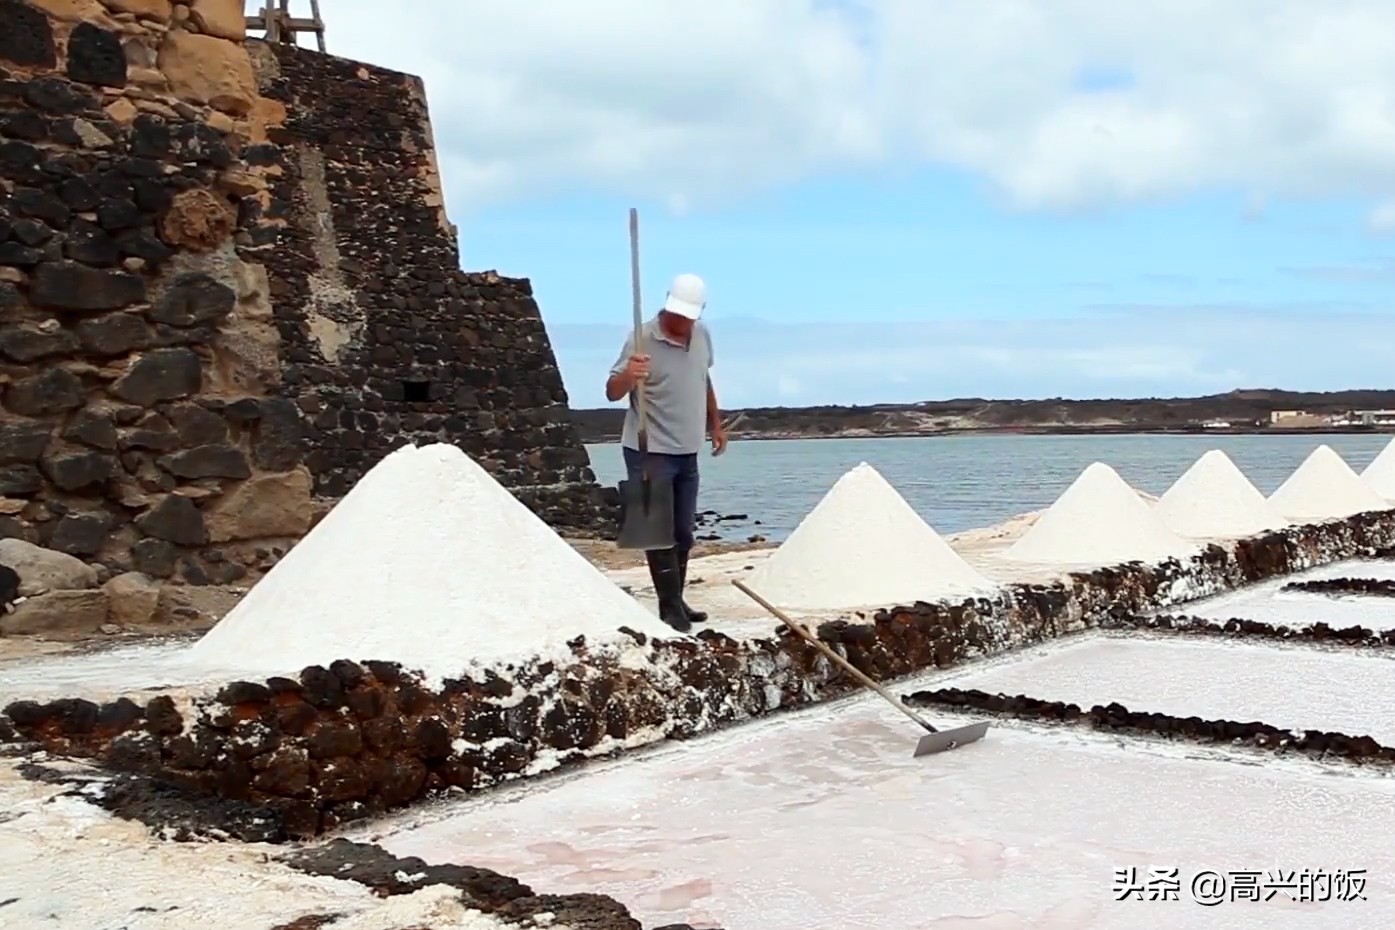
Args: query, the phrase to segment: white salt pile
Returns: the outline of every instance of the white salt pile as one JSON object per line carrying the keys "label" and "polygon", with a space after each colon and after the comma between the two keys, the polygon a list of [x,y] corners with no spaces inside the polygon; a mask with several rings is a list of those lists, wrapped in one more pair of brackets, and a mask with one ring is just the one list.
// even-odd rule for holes
{"label": "white salt pile", "polygon": [[1003,553],[1003,558],[1019,562],[1055,565],[1108,566],[1133,561],[1156,562],[1193,553],[1197,547],[1178,536],[1164,524],[1153,508],[1108,465],[1098,462],[1088,466],[1017,542]]}
{"label": "white salt pile", "polygon": [[1395,501],[1395,439],[1392,439],[1377,456],[1362,472],[1360,478],[1382,498],[1389,501]]}
{"label": "white salt pile", "polygon": [[969,566],[871,465],[863,462],[842,476],[769,558],[757,566],[748,577],[752,589],[777,606],[809,610],[888,606],[990,594],[996,586]]}
{"label": "white salt pile", "polygon": [[1282,514],[1293,521],[1312,522],[1343,518],[1363,512],[1387,509],[1390,505],[1355,473],[1336,451],[1324,444],[1315,449],[1270,497],[1270,503]]}
{"label": "white salt pile", "polygon": [[564,654],[565,642],[585,633],[588,642],[623,641],[620,625],[660,638],[678,635],[608,579],[463,452],[450,444],[399,448],[379,462],[296,547],[264,577],[228,615],[190,649],[189,661],[222,671],[285,674],[338,659],[395,661],[435,678],[460,674],[471,665]]}
{"label": "white salt pile", "polygon": [[1258,535],[1282,527],[1288,523],[1222,450],[1211,450],[1200,457],[1158,500],[1156,512],[1166,525],[1181,536],[1200,539],[1235,538]]}

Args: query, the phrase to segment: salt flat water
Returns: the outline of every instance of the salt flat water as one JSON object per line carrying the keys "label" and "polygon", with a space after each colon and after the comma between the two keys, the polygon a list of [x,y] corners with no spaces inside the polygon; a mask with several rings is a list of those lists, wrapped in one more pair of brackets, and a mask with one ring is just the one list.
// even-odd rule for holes
{"label": "salt flat water", "polygon": [[[396,855],[492,868],[554,893],[599,892],[619,898],[647,928],[672,924],[769,930],[1169,930],[1305,928],[1377,930],[1395,922],[1389,833],[1395,826],[1395,779],[1336,775],[1294,765],[1236,764],[1200,747],[1121,741],[1107,734],[996,726],[984,740],[954,752],[916,759],[909,754],[915,730],[872,697],[838,706],[746,725],[696,743],[471,801],[446,804],[395,829],[378,823],[360,830]],[[1293,901],[1281,890],[1267,900],[1200,903],[1190,893],[1192,877],[1206,870],[1276,873],[1365,869],[1364,900]],[[1175,901],[1122,900],[1113,877],[1132,868],[1145,877],[1153,869],[1179,869],[1180,892]],[[948,726],[969,719],[941,713]]]}
{"label": "salt flat water", "polygon": [[1371,736],[1385,745],[1395,744],[1395,690],[1387,686],[1395,674],[1395,662],[1387,653],[1325,650],[1310,647],[1204,639],[1160,640],[1105,636],[1086,636],[1020,652],[1016,661],[979,669],[970,665],[943,680],[944,686],[1070,702],[1086,707],[1117,701],[1131,710],[1216,719],[1255,720],[1296,730],[1320,729]]}
{"label": "salt flat water", "polygon": [[[1359,473],[1392,438],[1385,434],[1312,434],[1298,435],[1013,435],[960,435],[932,437],[733,441],[721,459],[703,455],[700,507],[724,514],[748,514],[762,523],[758,528],[742,524],[735,532],[757,531],[773,540],[782,540],[843,473],[865,460],[877,469],[938,532],[950,533],[993,524],[1018,514],[1047,507],[1091,462],[1102,461],[1114,467],[1133,487],[1158,496],[1200,456],[1212,448],[1224,451],[1262,492],[1269,495],[1318,445],[1328,444]],[[607,443],[587,445],[598,480],[611,486],[624,476],[619,444]]]}

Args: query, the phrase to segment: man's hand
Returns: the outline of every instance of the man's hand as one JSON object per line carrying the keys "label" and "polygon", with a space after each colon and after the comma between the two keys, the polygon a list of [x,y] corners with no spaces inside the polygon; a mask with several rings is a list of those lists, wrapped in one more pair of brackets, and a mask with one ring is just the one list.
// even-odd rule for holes
{"label": "man's hand", "polygon": [[728,440],[724,429],[719,423],[711,432],[712,456],[720,456],[725,452],[728,444]]}
{"label": "man's hand", "polygon": [[643,354],[636,354],[631,356],[624,370],[625,379],[633,386],[646,380],[650,371],[650,356]]}

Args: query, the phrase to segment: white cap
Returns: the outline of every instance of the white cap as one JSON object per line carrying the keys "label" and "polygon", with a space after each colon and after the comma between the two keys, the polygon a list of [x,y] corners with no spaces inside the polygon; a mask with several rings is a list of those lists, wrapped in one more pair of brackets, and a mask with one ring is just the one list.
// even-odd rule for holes
{"label": "white cap", "polygon": [[684,273],[676,276],[671,284],[662,310],[692,320],[699,320],[706,303],[706,287],[704,281],[696,275]]}

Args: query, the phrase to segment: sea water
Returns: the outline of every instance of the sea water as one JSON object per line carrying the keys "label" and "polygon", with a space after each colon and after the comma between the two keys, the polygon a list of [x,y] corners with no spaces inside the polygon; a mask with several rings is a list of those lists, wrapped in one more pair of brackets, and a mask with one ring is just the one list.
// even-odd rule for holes
{"label": "sea water", "polygon": [[[1136,489],[1160,496],[1196,459],[1210,449],[1222,449],[1263,493],[1270,494],[1319,445],[1327,443],[1359,473],[1389,441],[1389,435],[1366,434],[1260,435],[1142,435],[1030,436],[997,434],[934,437],[734,441],[720,459],[702,455],[700,508],[724,514],[747,514],[753,521],[713,527],[726,537],[740,538],[757,532],[776,542],[784,539],[840,476],[863,460],[875,467],[929,524],[942,534],[993,524],[1015,515],[1047,507],[1092,461],[1106,462]],[[624,474],[618,443],[587,445],[598,480],[613,486]]]}

